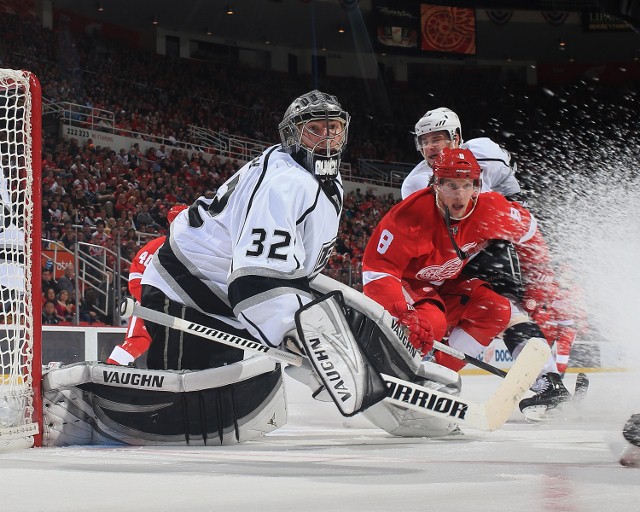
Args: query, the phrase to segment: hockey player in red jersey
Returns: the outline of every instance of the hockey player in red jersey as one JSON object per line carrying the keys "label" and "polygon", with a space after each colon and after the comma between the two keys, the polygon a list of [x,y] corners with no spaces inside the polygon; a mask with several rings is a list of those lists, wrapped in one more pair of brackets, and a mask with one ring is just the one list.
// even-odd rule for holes
{"label": "hockey player in red jersey", "polygon": [[[133,316],[130,317],[124,342],[116,346],[107,360],[107,364],[121,365],[126,366],[146,352],[151,342],[151,338],[142,319]],[[142,291],[141,280],[144,271],[150,262],[152,257],[166,240],[166,235],[154,239],[146,244],[138,251],[133,260],[130,269],[128,285],[129,293],[140,303]],[[167,218],[170,225],[180,212],[188,208],[188,205],[175,205],[168,211]]]}
{"label": "hockey player in red jersey", "polygon": [[[423,158],[403,181],[401,191],[402,199],[407,198],[412,193],[427,187],[433,174],[432,165],[439,151],[444,148],[463,148],[471,151],[482,169],[482,192],[491,191],[500,193],[510,200],[517,200],[521,192],[520,186],[515,176],[516,166],[511,160],[511,154],[487,137],[481,137],[463,141],[461,124],[458,115],[448,108],[441,107],[426,112],[417,122],[414,129],[416,148]],[[567,368],[571,347],[580,328],[580,318],[572,304],[575,300],[574,294],[567,289],[560,290],[557,285],[548,287],[546,291],[554,291],[553,296],[541,296],[534,291],[534,301],[528,300],[527,313],[538,323],[550,345],[555,345],[558,373],[563,374]],[[497,270],[512,267],[517,257],[509,245],[502,243],[488,250],[488,258],[477,258],[474,265],[466,269],[468,274],[475,271],[475,276],[494,281],[502,279]],[[498,292],[514,298],[513,290],[506,286],[493,288]],[[488,267],[481,267],[480,261],[489,263]],[[496,259],[503,260],[496,265]]]}
{"label": "hockey player in red jersey", "polygon": [[[363,262],[364,293],[378,302],[408,327],[410,339],[416,347],[428,351],[432,339],[440,340],[449,332],[449,345],[475,357],[499,334],[508,328],[509,335],[505,342],[516,358],[523,342],[533,337],[544,337],[535,323],[525,321],[512,323],[512,306],[509,300],[492,289],[488,282],[463,274],[465,265],[495,240],[510,242],[519,248],[521,266],[528,290],[534,290],[542,296],[552,293],[546,289],[553,278],[548,249],[537,227],[536,220],[526,208],[494,192],[481,193],[481,168],[470,150],[444,148],[433,163],[434,185],[413,194],[392,209],[377,226],[366,249]],[[570,396],[562,384],[554,380],[550,386],[545,386],[528,406],[554,407]],[[464,363],[438,351],[435,356],[437,362],[454,369],[460,369]],[[552,370],[550,361],[543,370],[544,376]]]}
{"label": "hockey player in red jersey", "polygon": [[[585,322],[580,314],[575,285],[560,287],[557,280],[540,289],[535,282],[522,283],[520,274],[519,253],[522,249],[504,241],[495,241],[490,244],[466,266],[463,272],[467,277],[476,277],[490,282],[494,290],[512,301],[512,316],[510,326],[520,323],[535,322],[554,351],[556,367],[551,362],[547,367],[548,372],[534,386],[535,392],[554,385],[567,370],[572,345],[578,333],[585,328]],[[491,191],[500,193],[512,201],[518,200],[521,190],[515,175],[516,167],[507,151],[486,137],[474,138],[463,142],[461,123],[456,113],[447,108],[442,107],[427,111],[417,122],[414,130],[416,147],[423,159],[411,172],[403,182],[401,192],[403,198],[428,186],[433,175],[432,164],[442,148],[463,148],[471,151],[482,169],[482,192]],[[513,356],[517,355],[517,345],[507,345],[516,350]]]}

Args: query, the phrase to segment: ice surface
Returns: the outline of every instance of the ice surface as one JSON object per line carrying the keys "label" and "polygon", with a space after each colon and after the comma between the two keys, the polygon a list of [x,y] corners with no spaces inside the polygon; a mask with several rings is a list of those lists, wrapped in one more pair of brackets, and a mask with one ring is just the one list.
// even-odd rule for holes
{"label": "ice surface", "polygon": [[[290,419],[288,425],[257,441],[229,447],[143,447],[87,447],[31,449],[0,455],[0,495],[4,510],[39,511],[239,511],[264,512],[288,510],[313,511],[466,511],[581,512],[636,511],[640,509],[640,470],[619,466],[616,453],[623,449],[622,426],[631,412],[638,412],[638,373],[591,373],[591,389],[581,409],[572,409],[544,424],[525,424],[520,413],[514,413],[504,428],[492,433],[468,431],[461,435],[439,440],[395,438],[370,426],[364,419],[342,419],[332,405],[311,400],[305,387],[288,380]],[[482,402],[500,382],[496,376],[463,376],[465,396]],[[575,381],[574,373],[565,377],[569,388]]]}

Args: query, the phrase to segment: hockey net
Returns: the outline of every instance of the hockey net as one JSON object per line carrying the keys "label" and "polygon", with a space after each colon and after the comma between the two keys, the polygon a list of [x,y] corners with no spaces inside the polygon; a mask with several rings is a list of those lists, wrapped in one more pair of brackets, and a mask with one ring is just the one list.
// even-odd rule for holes
{"label": "hockey net", "polygon": [[41,192],[41,94],[38,79],[29,72],[0,69],[0,193],[0,451],[40,445],[42,426],[42,404],[40,392],[41,367],[41,271]]}

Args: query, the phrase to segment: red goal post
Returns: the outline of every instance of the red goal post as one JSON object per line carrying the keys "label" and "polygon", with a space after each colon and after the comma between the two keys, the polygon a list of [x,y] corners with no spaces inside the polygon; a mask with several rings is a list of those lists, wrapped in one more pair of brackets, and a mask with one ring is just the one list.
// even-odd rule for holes
{"label": "red goal post", "polygon": [[42,366],[41,349],[41,316],[42,312],[41,289],[41,166],[42,112],[40,83],[34,74],[25,71],[0,69],[0,382],[0,451],[41,445],[43,427],[41,387]]}

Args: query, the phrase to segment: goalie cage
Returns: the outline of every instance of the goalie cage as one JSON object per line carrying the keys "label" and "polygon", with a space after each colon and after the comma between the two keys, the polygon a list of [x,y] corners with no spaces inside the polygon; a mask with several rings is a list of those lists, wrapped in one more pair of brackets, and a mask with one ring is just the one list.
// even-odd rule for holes
{"label": "goalie cage", "polygon": [[31,72],[0,69],[0,209],[0,452],[41,445],[42,420],[41,377],[42,372],[41,353],[41,161],[41,91],[38,79]]}

